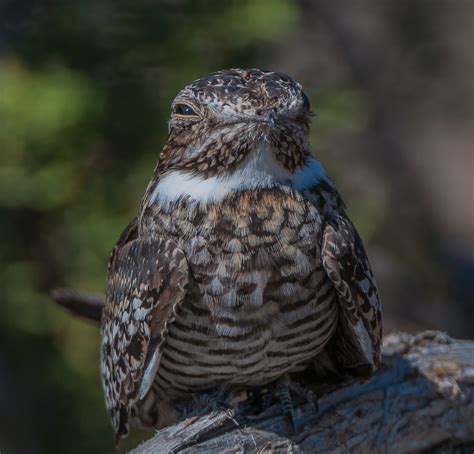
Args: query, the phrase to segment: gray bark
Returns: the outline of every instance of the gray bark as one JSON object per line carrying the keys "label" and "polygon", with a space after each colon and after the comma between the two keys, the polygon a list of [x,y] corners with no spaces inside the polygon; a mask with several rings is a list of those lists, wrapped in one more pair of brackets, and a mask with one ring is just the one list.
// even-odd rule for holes
{"label": "gray bark", "polygon": [[276,452],[280,453],[349,452],[375,452],[398,453],[427,451],[432,452],[474,452],[474,341],[454,340],[438,332],[425,332],[415,337],[402,333],[385,337],[384,365],[367,383],[353,381],[334,388],[326,384],[327,391],[319,398],[319,412],[315,414],[309,403],[303,403],[296,408],[297,434],[293,433],[285,417],[281,415],[279,405],[275,405],[260,415],[245,418],[234,409],[216,411],[197,417],[192,417],[157,432],[155,436],[133,450],[132,454],[166,453],[253,453]]}

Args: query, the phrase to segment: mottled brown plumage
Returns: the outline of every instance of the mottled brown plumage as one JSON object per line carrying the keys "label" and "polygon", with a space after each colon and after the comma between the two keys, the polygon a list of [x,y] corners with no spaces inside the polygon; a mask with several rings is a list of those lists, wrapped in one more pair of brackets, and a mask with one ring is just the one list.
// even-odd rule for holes
{"label": "mottled brown plumage", "polygon": [[102,374],[108,408],[118,437],[126,434],[130,424],[152,426],[173,420],[173,402],[197,392],[218,387],[233,389],[262,386],[274,382],[288,372],[313,367],[320,372],[327,370],[358,374],[373,370],[379,364],[381,331],[380,304],[376,285],[360,238],[345,212],[345,207],[333,183],[309,151],[308,138],[310,112],[309,101],[299,85],[284,74],[255,70],[225,70],[202,78],[185,87],[173,102],[169,135],[136,219],[129,224],[113,251],[109,266],[106,307],[102,319]]}

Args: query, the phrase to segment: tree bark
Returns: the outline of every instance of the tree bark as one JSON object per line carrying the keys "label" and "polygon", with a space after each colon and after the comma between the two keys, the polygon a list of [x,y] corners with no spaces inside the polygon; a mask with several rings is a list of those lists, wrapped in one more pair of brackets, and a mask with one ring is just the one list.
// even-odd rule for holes
{"label": "tree bark", "polygon": [[[306,383],[318,397],[319,409],[316,413],[310,403],[302,401],[295,406],[296,434],[283,414],[279,404],[274,404],[262,413],[255,415],[244,414],[238,406],[194,416],[160,430],[150,439],[133,450],[132,454],[167,453],[255,453],[373,452],[402,453],[408,452],[474,453],[474,341],[453,339],[440,332],[428,331],[414,336],[404,333],[391,334],[384,338],[383,365],[371,379],[364,383],[353,380],[336,385],[329,383]],[[74,313],[93,320],[99,320],[102,297],[63,292],[60,304],[67,307]],[[94,310],[89,311],[84,308],[90,308],[91,302]],[[80,306],[83,295],[84,307]]]}

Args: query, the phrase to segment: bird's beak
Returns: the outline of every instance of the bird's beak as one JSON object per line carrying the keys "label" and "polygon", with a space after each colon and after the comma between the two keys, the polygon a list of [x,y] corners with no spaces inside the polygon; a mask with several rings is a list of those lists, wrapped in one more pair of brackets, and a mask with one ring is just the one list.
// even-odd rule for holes
{"label": "bird's beak", "polygon": [[254,119],[255,121],[259,123],[263,123],[271,127],[272,128],[276,128],[278,121],[279,114],[273,109],[270,109],[265,111],[261,111]]}

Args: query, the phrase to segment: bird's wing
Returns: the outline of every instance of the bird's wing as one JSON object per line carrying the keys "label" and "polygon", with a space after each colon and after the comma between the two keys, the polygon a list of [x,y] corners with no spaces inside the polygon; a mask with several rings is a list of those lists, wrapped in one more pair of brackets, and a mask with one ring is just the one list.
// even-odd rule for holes
{"label": "bird's wing", "polygon": [[331,219],[324,228],[321,253],[322,264],[338,295],[342,328],[338,331],[343,338],[335,340],[338,344],[336,350],[339,358],[339,363],[354,369],[365,364],[370,365],[374,368],[379,364],[382,332],[380,299],[376,283],[362,242],[354,226],[341,209],[332,213]]}
{"label": "bird's wing", "polygon": [[138,217],[134,217],[129,223],[119,237],[114,246],[110,255],[108,263],[108,273],[110,273],[111,268],[118,253],[124,245],[138,238]]}
{"label": "bird's wing", "polygon": [[102,348],[101,371],[106,397],[106,403],[112,418],[112,422],[118,438],[128,433],[128,424],[130,412],[135,404],[146,396],[154,380],[161,356],[161,351],[169,326],[175,319],[178,306],[183,302],[188,282],[188,268],[185,255],[172,240],[161,238],[147,240],[124,234],[114,252],[109,265],[106,302],[102,322]]}

